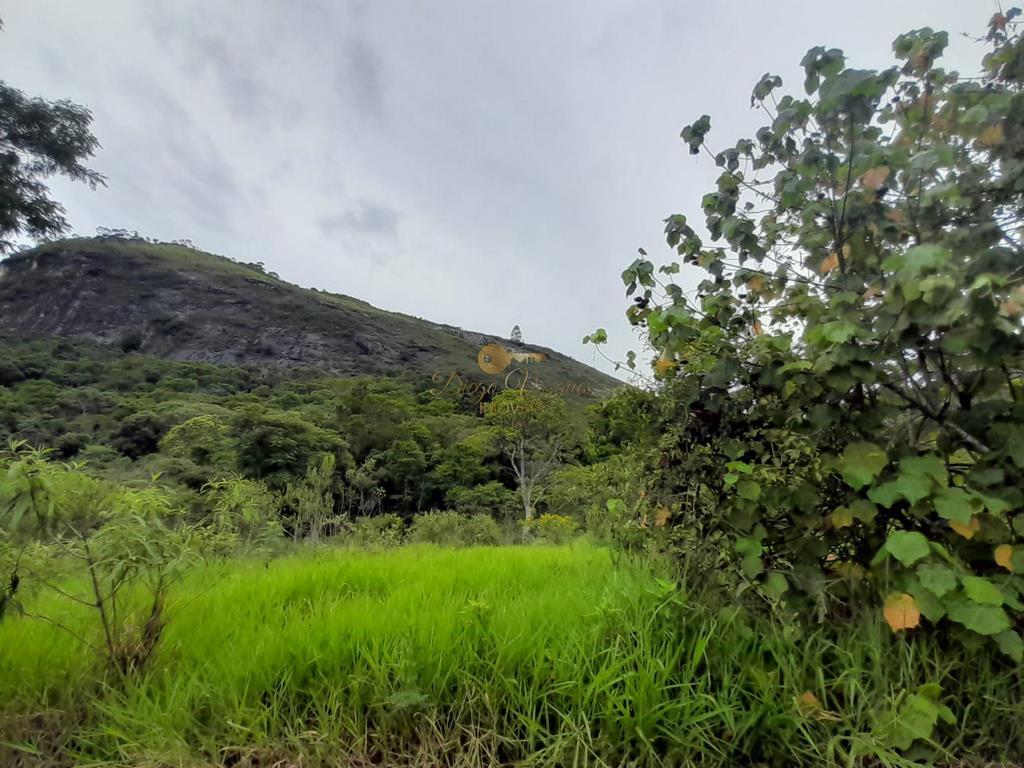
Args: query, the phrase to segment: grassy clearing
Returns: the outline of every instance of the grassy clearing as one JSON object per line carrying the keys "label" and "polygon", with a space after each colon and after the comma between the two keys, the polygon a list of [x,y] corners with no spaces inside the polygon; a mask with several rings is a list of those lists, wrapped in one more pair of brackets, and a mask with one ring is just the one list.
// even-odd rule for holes
{"label": "grassy clearing", "polygon": [[[467,765],[678,765],[906,763],[886,746],[894,714],[907,704],[902,691],[932,681],[957,694],[948,702],[958,719],[940,732],[950,758],[966,751],[993,759],[1024,754],[1022,699],[1017,673],[986,659],[959,660],[925,641],[908,644],[874,622],[846,628],[839,643],[826,629],[803,633],[745,624],[735,610],[712,608],[681,595],[645,567],[614,566],[606,550],[580,546],[444,550],[422,545],[379,554],[345,550],[304,551],[267,563],[257,561],[209,566],[182,587],[163,648],[144,680],[98,682],[98,665],[71,636],[43,623],[16,618],[0,624],[0,740],[20,747],[0,754],[2,765],[63,763],[144,766],[243,765]],[[89,631],[85,618],[61,604],[62,620],[75,630]],[[805,690],[812,692],[821,706],[796,703]],[[55,609],[41,598],[31,607],[38,612]]]}

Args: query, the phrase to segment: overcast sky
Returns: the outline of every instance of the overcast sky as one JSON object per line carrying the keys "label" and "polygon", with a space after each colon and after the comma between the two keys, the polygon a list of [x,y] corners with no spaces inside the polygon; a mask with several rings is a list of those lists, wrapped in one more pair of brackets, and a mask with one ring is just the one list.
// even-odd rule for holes
{"label": "overcast sky", "polygon": [[526,339],[594,363],[580,337],[600,326],[608,328],[613,355],[633,346],[619,274],[642,246],[658,261],[670,255],[661,235],[663,217],[680,211],[698,223],[700,198],[718,175],[711,161],[689,157],[678,130],[704,112],[712,115],[712,143],[729,146],[762,123],[749,108],[750,89],[766,70],[782,75],[786,88],[803,93],[798,64],[807,48],[822,44],[843,48],[852,66],[879,67],[891,64],[890,43],[898,33],[924,25],[947,30],[954,36],[947,67],[974,72],[983,50],[956,33],[981,34],[996,5],[991,0],[764,0],[760,2],[555,0],[344,1],[340,0],[16,0],[1,7],[0,78],[30,94],[72,99],[91,107],[102,148],[92,165],[109,178],[109,187],[96,192],[60,181],[53,186],[77,233],[94,234],[96,226],[121,227],[164,239],[190,238],[203,249],[246,261],[261,261],[288,281],[356,296],[381,307],[504,337],[518,323]]}

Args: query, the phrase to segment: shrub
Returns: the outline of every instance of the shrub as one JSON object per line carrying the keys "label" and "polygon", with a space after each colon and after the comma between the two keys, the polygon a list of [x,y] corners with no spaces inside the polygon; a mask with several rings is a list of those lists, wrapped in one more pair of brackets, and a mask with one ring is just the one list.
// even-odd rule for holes
{"label": "shrub", "polygon": [[123,421],[119,431],[114,440],[114,445],[120,453],[132,459],[158,451],[160,441],[168,429],[168,416],[147,411],[140,411],[130,415]]}
{"label": "shrub", "polygon": [[[162,638],[166,620],[165,609],[169,590],[205,547],[204,530],[193,526],[171,526],[174,513],[169,493],[154,485],[139,491],[89,477],[66,465],[49,462],[46,453],[15,442],[8,451],[0,453],[0,524],[5,534],[0,538],[0,563],[11,576],[0,590],[0,618],[12,606],[25,616],[47,620],[103,654],[112,669],[123,676],[142,670]],[[58,599],[88,607],[101,628],[99,645],[65,627],[54,616],[27,614],[19,602],[19,590],[25,585],[54,592]],[[89,585],[88,598],[70,594],[61,585],[77,579]]]}
{"label": "shrub", "polygon": [[141,349],[143,343],[143,339],[140,333],[136,332],[130,332],[121,337],[118,341],[118,345],[122,352],[129,353],[137,351]]}
{"label": "shrub", "polygon": [[445,500],[455,511],[464,515],[485,514],[500,519],[514,512],[517,506],[516,494],[498,481],[492,481],[471,487],[456,486],[448,490],[445,496]]}
{"label": "shrub", "polygon": [[487,514],[474,514],[466,518],[463,527],[463,540],[466,545],[475,546],[495,546],[503,543],[503,537],[501,529],[493,517]]}
{"label": "shrub", "polygon": [[160,441],[160,450],[173,457],[187,459],[200,466],[208,465],[229,467],[235,463],[236,459],[226,424],[211,415],[205,414],[190,418],[170,428]]}
{"label": "shrub", "polygon": [[359,517],[355,519],[350,528],[349,535],[350,542],[360,547],[375,548],[391,548],[401,544],[405,530],[405,523],[400,516],[393,514],[383,514],[379,515]]}
{"label": "shrub", "polygon": [[529,521],[524,525],[536,538],[542,541],[555,544],[562,544],[577,535],[579,529],[576,521],[571,517],[565,515],[551,514],[544,514],[537,518]]}
{"label": "shrub", "polygon": [[311,462],[302,481],[288,486],[287,495],[289,503],[295,511],[294,530],[295,537],[318,541],[321,535],[327,531],[328,526],[336,527],[342,519],[334,514],[334,496],[336,459],[333,454],[323,454],[318,461]]}
{"label": "shrub", "polygon": [[1024,642],[1016,630],[1024,616],[1024,294],[1019,275],[1022,251],[1024,71],[1018,10],[993,16],[980,78],[964,79],[937,66],[949,36],[924,27],[895,40],[896,65],[880,71],[846,68],[842,51],[815,47],[803,58],[806,97],[776,94],[782,79],[767,74],[755,87],[751,103],[762,107],[770,123],[717,154],[706,142],[712,124],[706,114],[681,132],[693,155],[707,151],[723,171],[702,204],[709,244],[679,214],[666,219],[666,238],[684,264],[707,273],[693,297],[672,281],[681,263],[656,268],[643,254],[621,276],[635,302],[626,313],[659,354],[652,367],[664,390],[659,416],[662,439],[650,456],[650,472],[689,552],[698,546],[734,569],[738,591],[752,588],[770,603],[785,599],[817,618],[869,599],[897,633],[929,624],[973,647],[987,637],[1017,662],[1024,660]]}
{"label": "shrub", "polygon": [[[571,516],[596,522],[605,516],[608,500],[616,498],[634,500],[641,499],[648,481],[641,459],[631,453],[622,453],[595,464],[563,467],[553,472],[545,495],[546,511],[553,514]],[[587,530],[592,532],[588,523]]]}
{"label": "shrub", "polygon": [[410,541],[421,543],[431,543],[444,546],[498,545],[502,539],[501,531],[497,523],[489,515],[481,514],[467,516],[451,511],[434,511],[414,517],[410,532]]}
{"label": "shrub", "polygon": [[217,533],[235,537],[238,542],[248,548],[257,548],[271,545],[281,538],[282,530],[279,516],[281,499],[261,482],[249,480],[239,475],[231,475],[227,477],[212,480],[203,487],[201,493],[210,511],[211,528]]}

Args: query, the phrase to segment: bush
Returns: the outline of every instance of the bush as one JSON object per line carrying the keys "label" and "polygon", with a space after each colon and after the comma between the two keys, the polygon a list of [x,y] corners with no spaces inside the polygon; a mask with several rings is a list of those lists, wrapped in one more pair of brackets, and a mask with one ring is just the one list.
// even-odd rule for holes
{"label": "bush", "polygon": [[375,548],[389,548],[397,546],[402,542],[405,526],[403,519],[399,516],[394,514],[380,515],[356,518],[352,524],[349,533],[350,542],[360,547]]}
{"label": "bush", "polygon": [[518,507],[519,501],[515,493],[496,480],[471,487],[456,486],[448,490],[445,496],[446,501],[455,511],[465,515],[476,514],[486,514],[500,519],[505,517]]}
{"label": "bush", "polygon": [[431,543],[443,546],[497,545],[503,540],[499,526],[489,515],[481,514],[466,516],[450,511],[435,511],[414,517],[410,533],[410,541],[421,543]]}
{"label": "bush", "polygon": [[148,411],[140,411],[132,414],[123,420],[120,430],[114,439],[114,447],[121,453],[131,459],[158,451],[160,440],[168,430],[168,416]]}
{"label": "bush", "polygon": [[554,544],[563,544],[578,534],[578,524],[573,518],[565,515],[551,514],[544,514],[539,517],[527,522],[525,526],[538,540]]}
{"label": "bush", "polygon": [[[781,95],[781,78],[765,75],[755,87],[751,103],[764,109],[769,125],[717,153],[706,142],[712,123],[706,114],[681,131],[693,155],[708,151],[723,172],[702,202],[709,243],[679,214],[666,219],[666,238],[681,260],[658,269],[643,253],[621,276],[635,302],[626,313],[658,355],[652,368],[663,389],[659,412],[661,438],[648,459],[658,498],[682,540],[685,560],[698,548],[723,567],[704,569],[703,579],[731,574],[733,594],[758,594],[760,605],[786,602],[807,618],[841,614],[868,601],[896,632],[935,630],[975,648],[985,640],[1017,662],[1024,660],[1024,577],[1024,288],[1020,281],[1024,203],[1024,133],[1018,130],[1024,110],[1024,38],[1012,11],[992,17],[980,78],[965,79],[938,66],[949,36],[926,27],[898,37],[893,46],[897,63],[883,70],[849,69],[838,49],[814,48],[804,57],[804,94]],[[707,272],[693,296],[670,280],[685,266]]]}
{"label": "bush", "polygon": [[[90,608],[102,631],[102,642],[94,642],[73,631],[51,616],[41,616],[104,656],[111,668],[123,676],[142,670],[161,640],[167,619],[165,610],[170,589],[206,547],[206,531],[194,526],[171,526],[176,513],[170,493],[157,485],[134,489],[89,477],[65,465],[49,461],[46,452],[13,442],[9,450],[0,452],[0,562],[7,580],[0,589],[0,617],[13,606],[19,613],[24,610],[18,599],[22,585],[51,591],[58,603],[71,602]],[[57,586],[76,579],[89,585],[88,597],[74,595]]]}
{"label": "bush", "polygon": [[212,527],[215,532],[233,537],[247,548],[256,548],[269,546],[281,539],[282,531],[279,515],[281,503],[280,498],[266,487],[262,482],[249,480],[239,475],[232,475],[211,481],[202,488],[202,495],[210,510]]}

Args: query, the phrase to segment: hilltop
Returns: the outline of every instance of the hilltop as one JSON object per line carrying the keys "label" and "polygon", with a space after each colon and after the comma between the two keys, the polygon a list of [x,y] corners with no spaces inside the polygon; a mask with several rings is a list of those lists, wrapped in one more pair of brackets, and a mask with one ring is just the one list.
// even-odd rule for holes
{"label": "hilltop", "polygon": [[23,340],[63,337],[104,344],[172,360],[255,366],[309,367],[342,377],[363,375],[386,376],[456,371],[469,380],[499,383],[505,375],[485,375],[475,363],[480,346],[496,342],[507,348],[542,352],[547,359],[530,367],[531,376],[550,388],[586,384],[596,397],[610,393],[621,382],[549,348],[517,345],[510,340],[376,308],[360,299],[290,284],[256,264],[247,264],[182,245],[124,238],[103,237],[60,240],[25,251],[0,262],[0,334]]}

